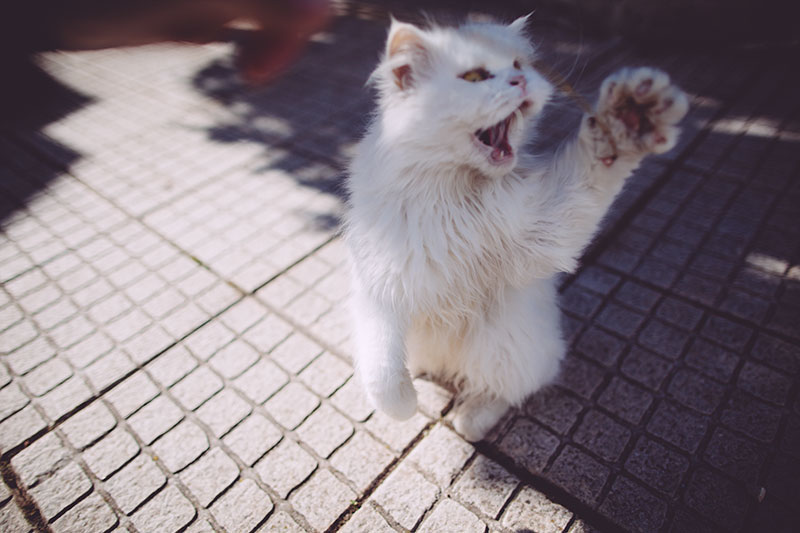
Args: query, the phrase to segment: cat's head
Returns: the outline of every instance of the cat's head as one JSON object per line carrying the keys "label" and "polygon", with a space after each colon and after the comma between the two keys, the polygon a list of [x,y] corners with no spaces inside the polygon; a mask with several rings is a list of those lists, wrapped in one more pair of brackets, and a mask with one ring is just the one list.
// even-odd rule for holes
{"label": "cat's head", "polygon": [[471,22],[458,27],[437,27],[423,28],[393,20],[390,30],[383,59],[373,75],[380,91],[381,118],[384,131],[394,146],[409,151],[427,163],[468,165],[490,176],[502,176],[515,166],[519,149],[526,141],[531,124],[552,94],[552,86],[533,68],[534,50],[525,33],[526,17],[509,24]]}

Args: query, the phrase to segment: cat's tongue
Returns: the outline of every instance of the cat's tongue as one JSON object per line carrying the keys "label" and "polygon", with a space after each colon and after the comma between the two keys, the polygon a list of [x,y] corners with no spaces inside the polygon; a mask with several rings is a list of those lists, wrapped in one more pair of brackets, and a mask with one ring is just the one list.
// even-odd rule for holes
{"label": "cat's tongue", "polygon": [[509,120],[504,120],[489,129],[490,145],[493,149],[491,153],[492,160],[499,162],[504,160],[510,156],[512,151],[511,147],[508,141],[508,135]]}

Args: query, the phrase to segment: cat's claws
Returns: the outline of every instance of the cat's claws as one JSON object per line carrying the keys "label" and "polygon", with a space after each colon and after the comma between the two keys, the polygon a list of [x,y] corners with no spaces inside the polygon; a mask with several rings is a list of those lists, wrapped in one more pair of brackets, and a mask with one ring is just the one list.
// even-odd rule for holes
{"label": "cat's claws", "polygon": [[[676,144],[679,130],[675,125],[684,117],[688,110],[687,96],[671,82],[667,74],[654,68],[644,67],[635,69],[624,69],[608,77],[602,84],[596,108],[596,116],[606,127],[601,131],[588,122],[590,135],[599,149],[598,156],[604,165],[609,166],[616,160],[606,154],[612,151],[616,155],[658,153],[666,152]],[[614,150],[603,150],[603,144],[611,145]],[[609,134],[613,139],[602,139]]]}

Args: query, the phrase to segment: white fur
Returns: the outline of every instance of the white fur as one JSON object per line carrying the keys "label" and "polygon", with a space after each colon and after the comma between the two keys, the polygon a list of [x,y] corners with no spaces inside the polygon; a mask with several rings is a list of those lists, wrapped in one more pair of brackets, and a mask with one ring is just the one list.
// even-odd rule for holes
{"label": "white fur", "polygon": [[[598,116],[610,124],[621,155],[609,168],[598,160],[597,145],[608,141],[585,119],[576,138],[549,157],[521,159],[516,152],[526,142],[532,121],[551,96],[552,88],[532,67],[533,51],[518,22],[509,26],[488,23],[425,30],[393,21],[384,58],[372,78],[380,92],[379,109],[352,162],[349,182],[350,202],[344,233],[353,263],[354,360],[370,401],[378,408],[401,420],[414,414],[417,401],[410,374],[428,373],[455,383],[461,398],[454,425],[468,440],[480,440],[508,409],[554,379],[565,350],[559,325],[554,275],[572,270],[625,179],[646,154],[674,144],[677,132],[672,125],[686,113],[685,98],[663,74],[648,68],[616,74],[613,91],[600,94]],[[616,91],[662,102],[668,94],[674,105],[649,117],[662,136],[639,137],[613,116]],[[508,138],[515,152],[512,162],[493,164],[472,135],[512,114],[526,100],[530,104],[514,122]],[[459,75],[480,65],[495,77],[474,84]],[[655,79],[651,91],[636,91],[643,79]],[[521,73],[525,78],[525,90],[509,81]],[[515,59],[521,63],[521,71],[512,65]]]}

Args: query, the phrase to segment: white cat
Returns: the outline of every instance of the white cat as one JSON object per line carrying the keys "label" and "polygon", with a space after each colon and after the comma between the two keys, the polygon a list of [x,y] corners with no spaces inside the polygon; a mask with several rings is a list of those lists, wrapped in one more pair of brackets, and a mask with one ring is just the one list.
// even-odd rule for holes
{"label": "white cat", "polygon": [[411,375],[426,373],[455,383],[460,394],[453,426],[468,440],[480,440],[509,408],[554,379],[565,351],[560,329],[554,275],[572,270],[622,184],[648,153],[662,153],[673,147],[679,134],[675,125],[688,111],[687,99],[662,72],[648,68],[621,71],[604,81],[594,115],[585,115],[576,137],[553,154],[525,158],[517,152],[529,139],[532,124],[554,89],[532,66],[534,51],[525,33],[525,17],[511,24],[469,23],[457,28],[439,27],[422,28],[392,21],[384,57],[372,77],[379,90],[379,108],[352,162],[348,187],[350,196],[344,231],[353,266],[354,358],[370,402],[396,419],[412,417],[417,403]]}

